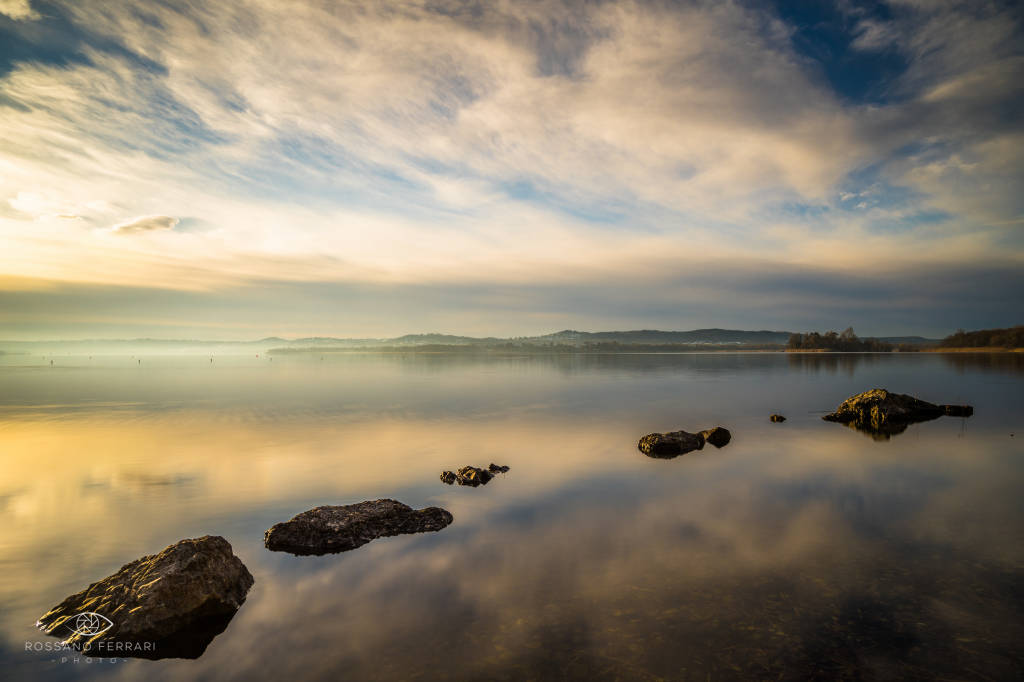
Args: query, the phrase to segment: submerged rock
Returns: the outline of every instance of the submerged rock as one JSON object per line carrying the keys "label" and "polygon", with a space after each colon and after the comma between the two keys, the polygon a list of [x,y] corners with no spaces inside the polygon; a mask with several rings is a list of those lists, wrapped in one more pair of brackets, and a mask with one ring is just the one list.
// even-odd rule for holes
{"label": "submerged rock", "polygon": [[778,414],[771,414],[769,418],[771,422],[780,423],[786,421],[786,417],[782,415]]}
{"label": "submerged rock", "polygon": [[944,415],[961,416],[972,416],[974,407],[966,405],[936,405],[905,394],[892,393],[884,389],[872,389],[849,398],[839,405],[836,411],[822,417],[824,420],[841,423],[879,439],[885,439],[903,432],[910,424],[932,420]]}
{"label": "submerged rock", "polygon": [[717,426],[710,429],[702,431],[698,434],[703,437],[706,442],[718,448],[725,446],[731,441],[731,434],[727,429]]}
{"label": "submerged rock", "polygon": [[265,547],[275,551],[285,551],[298,555],[318,555],[350,551],[380,537],[442,530],[454,520],[452,514],[444,509],[433,507],[417,510],[395,500],[382,499],[341,506],[320,506],[298,514],[289,521],[276,524],[265,532]]}
{"label": "submerged rock", "polygon": [[243,602],[254,579],[223,536],[205,536],[200,538],[182,540],[153,555],[145,556],[125,565],[116,573],[67,598],[40,618],[36,625],[47,634],[63,638],[68,645],[88,656],[106,657],[171,658],[198,658],[216,635],[223,631]]}
{"label": "submerged rock", "polygon": [[465,466],[459,469],[457,473],[446,471],[441,474],[441,481],[450,485],[454,483],[465,486],[476,487],[487,484],[492,479],[496,473],[504,473],[510,470],[508,466],[501,466],[491,463],[487,469],[484,469],[471,466]]}

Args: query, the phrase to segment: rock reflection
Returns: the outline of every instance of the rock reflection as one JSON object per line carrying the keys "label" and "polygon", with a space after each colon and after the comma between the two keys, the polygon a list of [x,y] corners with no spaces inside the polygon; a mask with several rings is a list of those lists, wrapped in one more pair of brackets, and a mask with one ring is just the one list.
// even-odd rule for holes
{"label": "rock reflection", "polygon": [[910,422],[889,423],[877,428],[861,422],[850,422],[843,425],[875,441],[888,441],[893,437],[904,433],[910,425],[938,419],[938,416],[922,418]]}
{"label": "rock reflection", "polygon": [[225,631],[235,616],[235,612],[222,614],[215,614],[198,620],[190,625],[188,629],[160,639],[151,641],[152,648],[141,647],[125,650],[114,649],[85,654],[107,657],[137,658],[151,660],[158,660],[175,658],[186,659],[197,659],[204,654],[215,638]]}
{"label": "rock reflection", "polygon": [[835,374],[841,372],[849,376],[853,376],[858,367],[865,364],[874,365],[882,361],[885,354],[873,353],[842,353],[820,352],[796,352],[785,354],[789,368],[791,368],[813,373],[824,372]]}

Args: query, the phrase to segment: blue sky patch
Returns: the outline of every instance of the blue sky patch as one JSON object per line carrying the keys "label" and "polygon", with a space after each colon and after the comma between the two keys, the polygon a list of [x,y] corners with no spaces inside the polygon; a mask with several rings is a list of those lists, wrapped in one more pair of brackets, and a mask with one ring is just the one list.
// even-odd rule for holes
{"label": "blue sky patch", "polygon": [[885,3],[873,1],[864,2],[834,3],[812,0],[773,0],[771,4],[779,15],[792,29],[791,44],[798,53],[813,63],[833,89],[842,99],[855,104],[884,104],[892,101],[891,82],[906,70],[909,60],[893,47],[869,50],[857,49],[853,44],[860,34],[865,19],[883,23],[892,20],[892,12]]}

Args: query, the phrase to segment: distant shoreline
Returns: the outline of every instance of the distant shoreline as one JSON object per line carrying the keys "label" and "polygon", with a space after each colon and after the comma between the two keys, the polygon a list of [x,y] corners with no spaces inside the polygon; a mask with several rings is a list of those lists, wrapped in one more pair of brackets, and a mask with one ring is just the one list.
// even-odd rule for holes
{"label": "distant shoreline", "polygon": [[922,347],[919,352],[940,353],[1020,353],[1024,352],[1024,348],[983,347]]}
{"label": "distant shoreline", "polygon": [[528,345],[508,347],[478,345],[436,346],[432,345],[389,347],[329,347],[273,348],[266,351],[267,355],[310,355],[315,354],[328,355],[351,354],[451,354],[484,356],[517,355],[589,355],[719,353],[752,352],[763,353],[778,353],[784,350],[781,346],[703,346],[687,345],[655,346],[623,344],[617,347],[556,346]]}
{"label": "distant shoreline", "polygon": [[895,349],[887,351],[835,351],[831,349],[785,349],[785,353],[835,353],[839,352],[858,353],[876,353],[880,354],[897,353],[1015,353],[1024,352],[1024,348],[978,347],[947,347],[922,346],[912,349]]}
{"label": "distant shoreline", "polygon": [[414,354],[423,355],[523,356],[534,355],[646,355],[732,353],[774,353],[797,354],[892,354],[921,352],[932,353],[984,353],[988,354],[1024,352],[1024,348],[1011,349],[987,347],[977,348],[957,348],[923,347],[911,350],[871,351],[837,351],[830,349],[789,349],[782,347],[745,347],[712,346],[656,347],[638,345],[634,347],[624,345],[617,348],[608,348],[523,346],[514,348],[499,348],[484,346],[456,346],[444,347],[426,346],[349,348],[339,347],[273,348],[266,351],[267,355],[353,355],[357,354],[398,355]]}
{"label": "distant shoreline", "polygon": [[[842,351],[830,349],[790,349],[779,346],[702,346],[684,345],[659,347],[623,344],[617,347],[521,346],[512,348],[474,345],[442,347],[432,346],[372,347],[327,347],[273,348],[257,353],[269,356],[358,355],[454,355],[469,357],[579,356],[716,354],[762,354],[777,353],[789,355],[879,355],[923,353],[961,355],[977,354],[992,355],[1010,355],[1024,353],[1024,348],[971,347],[947,348],[935,346],[886,350]],[[114,356],[129,355],[129,350],[114,353],[79,350],[71,352],[48,350],[43,352],[0,351],[0,356],[76,357],[81,356]],[[136,349],[131,356],[193,355],[202,356],[246,356],[250,353],[239,349],[208,349],[181,353],[140,350]]]}

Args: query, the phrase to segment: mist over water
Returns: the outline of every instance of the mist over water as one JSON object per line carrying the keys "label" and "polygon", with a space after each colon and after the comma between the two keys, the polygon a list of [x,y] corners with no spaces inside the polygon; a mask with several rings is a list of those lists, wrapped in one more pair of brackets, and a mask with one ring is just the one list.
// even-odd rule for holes
{"label": "mist over water", "polygon": [[[1024,374],[1019,355],[833,354],[549,355],[498,358],[449,354],[361,354],[266,357],[246,356],[0,356],[0,434],[5,462],[0,477],[0,666],[15,679],[229,679],[772,679],[1015,678],[1024,675],[1024,521]],[[60,661],[60,653],[25,651],[25,643],[48,640],[31,625],[62,598],[179,539],[223,534],[256,579],[247,602],[198,660]],[[306,558],[266,551],[263,530],[317,504],[345,504],[384,497],[451,510],[455,522],[439,533],[383,538],[345,554]],[[884,442],[819,418],[847,397],[877,386],[935,402],[973,404],[975,416],[923,422]],[[670,460],[648,459],[635,448],[638,437],[653,431],[715,427],[729,428],[733,442]],[[484,488],[447,487],[437,479],[442,470],[492,462],[512,467]],[[788,417],[781,425],[767,421],[773,411]]]}

